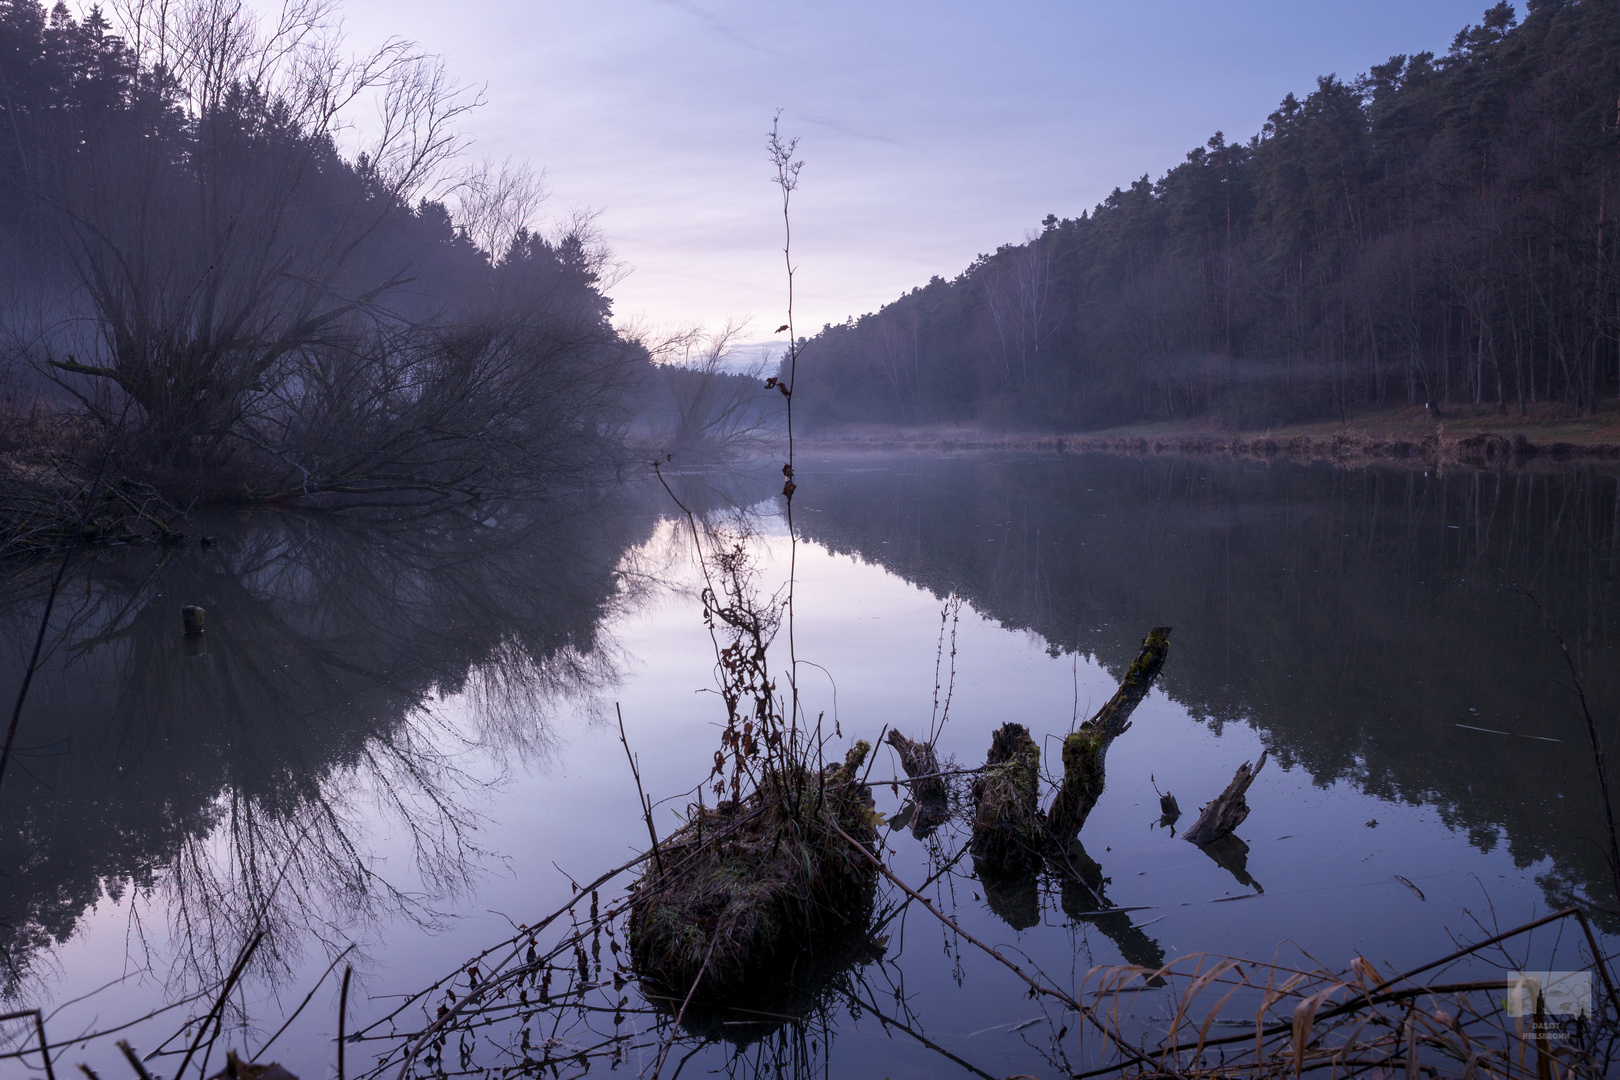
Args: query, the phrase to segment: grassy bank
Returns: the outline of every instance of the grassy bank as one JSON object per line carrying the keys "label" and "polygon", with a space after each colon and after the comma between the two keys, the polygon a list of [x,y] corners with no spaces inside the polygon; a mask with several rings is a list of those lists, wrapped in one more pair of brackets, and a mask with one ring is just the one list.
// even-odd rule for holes
{"label": "grassy bank", "polygon": [[1126,454],[1173,453],[1220,453],[1265,459],[1324,460],[1352,464],[1381,460],[1490,465],[1541,460],[1620,460],[1620,403],[1605,402],[1595,414],[1576,413],[1560,405],[1540,405],[1525,412],[1500,413],[1495,406],[1455,406],[1440,418],[1427,417],[1422,407],[1399,407],[1354,414],[1342,421],[1318,421],[1258,431],[1227,431],[1199,421],[1172,421],[1082,432],[1008,432],[968,426],[900,427],[865,425],[822,431],[805,441],[812,449],[949,451],[991,449],[1061,452],[1084,451]]}

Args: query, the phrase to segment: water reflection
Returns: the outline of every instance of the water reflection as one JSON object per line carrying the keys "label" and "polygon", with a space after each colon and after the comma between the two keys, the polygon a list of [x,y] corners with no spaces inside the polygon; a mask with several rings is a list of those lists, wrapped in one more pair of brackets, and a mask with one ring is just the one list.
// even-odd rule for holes
{"label": "water reflection", "polygon": [[[260,956],[271,967],[289,966],[312,940],[333,944],[385,913],[432,921],[437,903],[466,886],[479,861],[474,831],[478,790],[492,775],[469,768],[467,746],[532,760],[547,753],[550,711],[560,699],[589,695],[613,676],[613,653],[596,636],[602,619],[633,601],[645,578],[622,560],[651,533],[656,517],[651,498],[620,491],[613,496],[504,512],[483,522],[448,516],[389,524],[279,516],[202,523],[218,540],[208,548],[104,552],[76,563],[58,608],[54,654],[28,700],[15,769],[0,792],[0,814],[15,826],[0,833],[0,904],[4,991],[14,995],[44,949],[69,937],[89,907],[132,890],[155,894],[174,922],[177,976],[215,977],[257,922],[271,929]],[[0,627],[15,657],[33,637],[44,568],[13,568],[0,588]],[[369,842],[388,822],[412,865],[381,867]],[[207,609],[206,645],[181,635],[179,608],[187,603]],[[443,696],[465,693],[471,718],[453,725],[433,707]],[[6,670],[0,692],[14,695],[19,664]]]}
{"label": "water reflection", "polygon": [[1162,967],[1166,954],[1159,942],[1133,923],[1128,909],[1121,909],[1106,896],[1106,889],[1113,879],[1105,877],[1102,866],[1090,857],[1078,839],[1068,845],[1060,864],[1052,867],[1053,876],[1059,882],[1061,910],[1075,920],[1086,919],[1115,944],[1126,962],[1153,969]]}
{"label": "water reflection", "polygon": [[[1607,717],[1620,699],[1620,668],[1614,664],[1620,477],[1588,467],[1539,472],[1372,469],[1357,472],[1203,459],[909,457],[804,464],[805,534],[837,552],[854,553],[942,596],[958,592],[992,620],[1041,634],[1053,655],[1076,650],[1121,675],[1132,659],[1133,629],[1159,621],[1176,625],[1177,653],[1161,679],[1162,690],[1208,724],[1253,723],[1284,767],[1303,766],[1320,785],[1346,778],[1376,797],[1432,806],[1483,851],[1505,840],[1517,865],[1552,861],[1540,883],[1550,905],[1583,894],[1609,906],[1592,765],[1552,640],[1509,579],[1534,590],[1582,659],[1589,691]],[[1029,919],[1027,895],[1009,893],[999,901],[1015,926]],[[1245,861],[1235,854],[1221,863],[1246,885]]]}

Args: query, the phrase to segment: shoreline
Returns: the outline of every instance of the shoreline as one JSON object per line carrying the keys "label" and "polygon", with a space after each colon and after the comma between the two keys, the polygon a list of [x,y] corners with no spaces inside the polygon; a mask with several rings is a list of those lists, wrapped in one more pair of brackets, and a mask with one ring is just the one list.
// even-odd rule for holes
{"label": "shoreline", "polygon": [[1091,452],[1122,456],[1219,454],[1262,461],[1329,462],[1347,467],[1381,462],[1488,467],[1528,464],[1532,462],[1620,461],[1620,442],[1533,441],[1520,431],[1510,436],[1486,430],[1449,437],[1441,427],[1425,435],[1372,433],[1350,429],[1324,433],[1272,434],[1185,432],[1069,434],[994,433],[957,431],[866,433],[801,438],[801,451],[883,451],[948,452],[998,450],[1049,453]]}

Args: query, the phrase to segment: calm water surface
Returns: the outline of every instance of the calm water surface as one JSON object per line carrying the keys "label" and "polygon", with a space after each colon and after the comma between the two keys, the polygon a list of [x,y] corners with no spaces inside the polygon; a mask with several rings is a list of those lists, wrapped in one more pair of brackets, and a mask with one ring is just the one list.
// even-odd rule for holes
{"label": "calm water surface", "polygon": [[[1109,697],[1149,626],[1175,627],[1162,679],[1108,755],[1106,792],[1081,834],[1108,901],[1130,912],[1086,918],[1086,903],[1055,885],[988,894],[964,860],[930,889],[971,934],[1022,954],[1062,984],[1103,963],[1156,964],[1197,951],[1408,968],[1470,940],[1586,898],[1610,906],[1593,769],[1557,647],[1515,582],[1534,593],[1566,636],[1611,739],[1620,692],[1615,653],[1620,478],[1604,472],[1355,471],[1193,459],[810,456],[800,470],[797,640],[808,701],[848,738],[928,730],[946,599],[962,599],[942,754],[978,765],[998,724],[1024,723],[1054,760],[1059,738]],[[58,621],[48,672],[28,702],[19,765],[0,792],[0,938],[7,1000],[50,1007],[53,1037],[93,1030],[178,1000],[226,967],[252,926],[270,927],[230,1042],[258,1048],[346,946],[356,974],[351,1031],[569,896],[570,886],[634,855],[646,838],[615,718],[619,709],[664,829],[710,766],[721,716],[686,534],[662,491],[648,486],[488,518],[385,525],[273,516],[207,523],[220,539],[212,548],[103,554],[76,564]],[[884,950],[829,993],[799,1057],[838,1076],[1058,1075],[1084,1058],[1022,984],[913,909],[887,927]],[[1225,868],[1157,825],[1159,789],[1193,813],[1264,748],[1271,760],[1250,792],[1246,866]],[[699,510],[753,505],[765,584],[782,580],[789,547],[769,484],[685,476],[680,491]],[[269,1054],[306,1080],[332,1075],[337,989],[330,979]],[[8,696],[27,654],[48,568],[12,568],[0,588]],[[887,839],[896,873],[919,884],[961,843],[947,831],[931,848],[899,830]],[[749,1075],[770,1055],[767,1043],[701,1049],[685,1069]],[[205,649],[181,639],[177,607],[192,602],[210,611]],[[1534,967],[1554,945],[1545,934],[1498,961]],[[145,1051],[175,1028],[167,1015],[127,1033]],[[65,1059],[115,1069],[109,1041]],[[892,814],[903,799],[880,785],[877,808]],[[886,749],[872,776],[895,775]]]}

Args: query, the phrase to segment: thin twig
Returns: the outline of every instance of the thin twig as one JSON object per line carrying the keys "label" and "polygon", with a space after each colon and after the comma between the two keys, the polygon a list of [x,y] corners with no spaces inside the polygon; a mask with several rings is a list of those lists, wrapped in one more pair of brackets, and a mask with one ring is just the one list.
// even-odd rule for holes
{"label": "thin twig", "polygon": [[341,987],[339,1009],[337,1037],[337,1080],[345,1080],[345,1037],[347,1002],[348,993],[352,974],[352,965],[346,965]]}
{"label": "thin twig", "polygon": [[142,1080],[153,1080],[152,1075],[138,1055],[127,1040],[118,1040],[116,1045],[121,1051]]}
{"label": "thin twig", "polygon": [[49,1044],[46,1036],[42,1011],[37,1008],[33,1010],[36,1032],[40,1046],[40,1051],[47,1080],[55,1080],[54,1070],[49,1050]]}
{"label": "thin twig", "polygon": [[1536,607],[1544,625],[1551,633],[1558,644],[1571,677],[1580,706],[1598,778],[1603,803],[1609,848],[1608,857],[1616,901],[1620,904],[1620,835],[1617,831],[1607,775],[1605,753],[1589,706],[1584,684],[1578,668],[1561,632],[1552,621],[1534,593],[1510,577],[1511,586]]}
{"label": "thin twig", "polygon": [[312,999],[326,978],[343,958],[356,947],[352,942],[334,959],[300,1004],[278,1029],[249,1060],[249,1064],[256,1062],[277,1040],[291,1025]]}
{"label": "thin twig", "polygon": [[222,1012],[229,994],[242,974],[256,949],[265,937],[266,931],[260,930],[254,936],[241,953],[227,976],[218,998],[200,1026],[196,1038],[174,1074],[176,1080],[182,1080],[186,1069],[202,1043],[210,1026]]}
{"label": "thin twig", "polygon": [[645,795],[636,760],[629,747],[623,723],[621,706],[616,701],[615,705],[621,742],[625,750],[636,786],[651,844],[654,861],[660,875],[664,872],[650,803]]}
{"label": "thin twig", "polygon": [[717,933],[712,935],[704,960],[679,1009],[672,1025],[669,1037],[664,1041],[652,1073],[652,1080],[656,1079],[678,1034],[679,1027],[684,1018],[685,1012],[705,974],[720,935]]}

